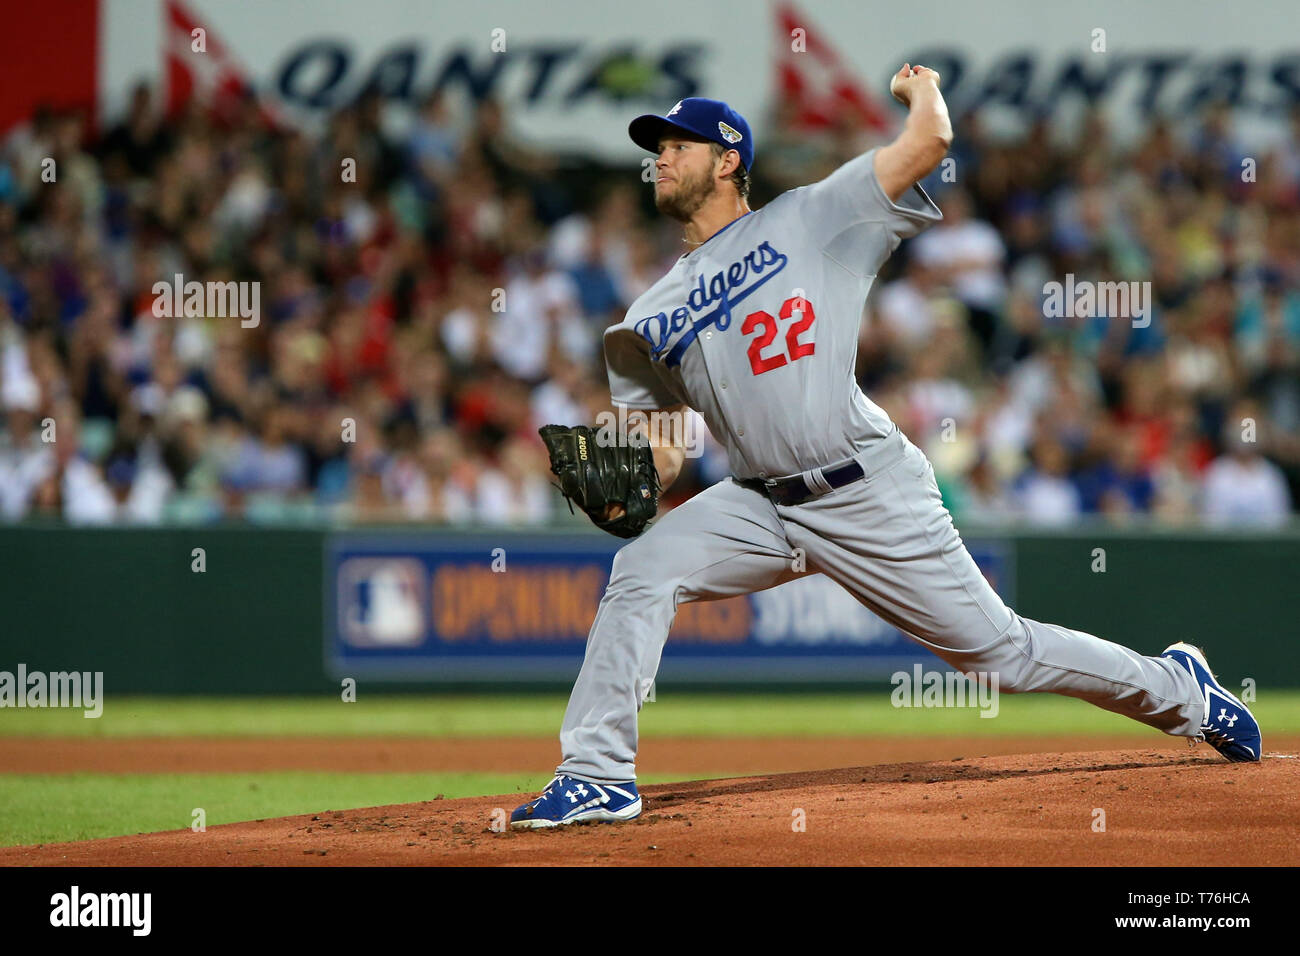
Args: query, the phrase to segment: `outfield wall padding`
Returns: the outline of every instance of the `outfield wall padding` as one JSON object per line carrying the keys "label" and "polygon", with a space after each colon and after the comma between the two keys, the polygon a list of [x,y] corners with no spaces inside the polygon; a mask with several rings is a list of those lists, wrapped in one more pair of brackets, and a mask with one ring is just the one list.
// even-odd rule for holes
{"label": "outfield wall padding", "polygon": [[[15,526],[0,528],[0,669],[104,671],[106,693],[219,694],[338,693],[343,672],[366,659],[331,660],[331,632],[339,615],[367,617],[339,603],[330,556],[361,546],[481,555],[486,570],[494,550],[531,556],[534,579],[517,574],[509,594],[535,593],[545,560],[582,560],[604,569],[618,542],[601,535],[576,533],[452,533],[424,529],[339,531],[259,528],[107,529]],[[1056,533],[967,532],[968,541],[980,541],[1007,579],[998,587],[1024,616],[1085,630],[1151,654],[1177,639],[1204,644],[1218,673],[1234,689],[1248,676],[1262,687],[1300,687],[1300,664],[1293,601],[1300,558],[1300,533],[1264,534],[1121,532],[1102,529]],[[711,686],[818,682],[818,668],[800,672],[798,661],[751,642],[762,653],[709,656],[708,641],[736,644],[736,616],[705,611],[684,623],[679,654],[666,653],[661,681],[683,675]],[[568,685],[581,662],[581,632],[536,666],[477,669],[468,656],[446,671],[413,665],[403,680],[381,667],[358,674],[373,689],[426,689],[471,683]],[[877,682],[899,659],[881,637],[872,644],[831,649],[835,683]],[[381,590],[409,586],[389,576],[357,585],[357,607],[373,607]],[[193,571],[195,548],[202,548],[205,571]],[[401,614],[386,626],[401,639]]]}

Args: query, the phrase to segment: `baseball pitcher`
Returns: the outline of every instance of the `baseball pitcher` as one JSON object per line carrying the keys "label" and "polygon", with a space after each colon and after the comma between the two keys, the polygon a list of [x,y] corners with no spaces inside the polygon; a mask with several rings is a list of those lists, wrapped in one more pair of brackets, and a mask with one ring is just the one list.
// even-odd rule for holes
{"label": "baseball pitcher", "polygon": [[515,829],[634,819],[642,810],[634,773],[641,688],[650,686],[679,604],[749,594],[815,571],[830,576],[865,606],[960,671],[997,673],[1001,691],[1057,693],[1083,699],[1173,735],[1210,743],[1230,761],[1260,760],[1262,734],[1247,707],[1216,681],[1200,649],[1180,641],[1152,658],[1086,633],[1023,618],[1005,605],[971,559],[943,503],[928,459],[858,387],[854,368],[862,309],[879,267],[900,243],[942,218],[918,182],[939,165],[954,135],[936,71],[906,64],[891,80],[890,91],[910,112],[896,140],[849,161],[820,182],[790,190],[759,210],[747,204],[756,145],[746,120],[722,101],[688,97],[661,116],[639,116],[628,127],[632,140],[656,156],[655,207],[683,225],[684,252],[670,271],[630,306],[624,321],[606,330],[604,343],[613,400],[641,413],[697,410],[728,454],[731,475],[653,523],[659,493],[676,479],[684,459],[681,435],[655,433],[614,441],[585,426],[541,429],[562,491],[602,528],[631,540],[616,555],[560,732],[563,759],[546,791],[511,815]]}

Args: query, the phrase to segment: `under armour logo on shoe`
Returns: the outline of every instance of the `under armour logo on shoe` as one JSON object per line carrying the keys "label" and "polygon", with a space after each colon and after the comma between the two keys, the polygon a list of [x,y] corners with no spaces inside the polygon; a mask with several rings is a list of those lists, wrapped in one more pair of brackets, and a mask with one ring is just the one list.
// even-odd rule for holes
{"label": "under armour logo on shoe", "polygon": [[1230,718],[1227,713],[1226,708],[1222,708],[1218,718],[1220,721],[1226,720],[1230,729],[1233,726],[1238,718],[1238,715],[1234,714]]}
{"label": "under armour logo on shoe", "polygon": [[588,796],[588,792],[582,784],[580,784],[573,790],[566,791],[566,796],[570,801],[570,802],[575,804],[579,801],[579,796],[584,797]]}

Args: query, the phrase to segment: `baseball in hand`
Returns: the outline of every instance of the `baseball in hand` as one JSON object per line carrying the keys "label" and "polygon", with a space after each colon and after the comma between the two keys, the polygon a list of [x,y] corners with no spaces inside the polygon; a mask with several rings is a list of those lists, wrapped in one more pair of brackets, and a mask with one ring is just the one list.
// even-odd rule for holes
{"label": "baseball in hand", "polygon": [[941,79],[939,74],[935,71],[920,65],[913,66],[905,63],[903,67],[891,77],[889,89],[892,96],[905,106],[909,106],[912,92],[919,83],[932,81],[937,89]]}

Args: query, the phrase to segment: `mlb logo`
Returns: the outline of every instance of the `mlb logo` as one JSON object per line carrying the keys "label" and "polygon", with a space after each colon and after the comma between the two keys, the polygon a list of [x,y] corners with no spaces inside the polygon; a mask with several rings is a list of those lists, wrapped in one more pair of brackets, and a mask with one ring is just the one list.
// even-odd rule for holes
{"label": "mlb logo", "polygon": [[379,557],[375,558],[352,558],[344,561],[337,570],[338,624],[340,635],[346,643],[359,647],[407,647],[421,644],[426,637],[427,577],[423,564],[417,560],[403,558]]}
{"label": "mlb logo", "polygon": [[744,138],[739,132],[725,122],[719,121],[718,126],[721,136],[729,143],[734,144]]}

